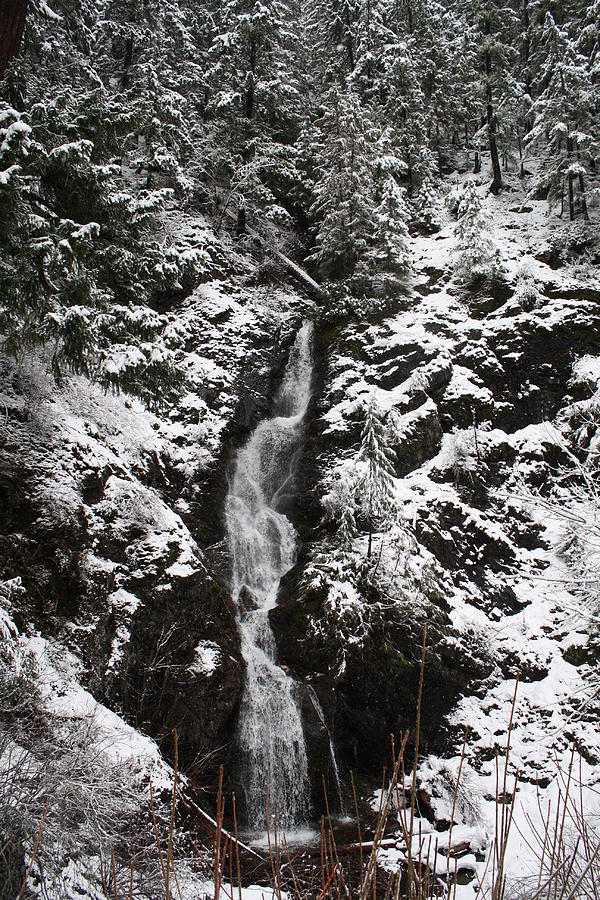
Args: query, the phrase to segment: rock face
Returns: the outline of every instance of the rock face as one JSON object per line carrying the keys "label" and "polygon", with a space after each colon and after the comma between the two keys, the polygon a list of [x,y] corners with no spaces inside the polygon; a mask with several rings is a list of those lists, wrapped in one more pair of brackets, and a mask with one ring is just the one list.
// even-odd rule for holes
{"label": "rock face", "polygon": [[21,577],[25,590],[14,613],[19,626],[67,647],[82,662],[84,685],[100,700],[158,741],[167,758],[173,753],[173,730],[177,728],[180,764],[198,781],[213,784],[217,765],[228,760],[244,673],[235,609],[228,592],[229,562],[223,542],[223,510],[228,472],[236,448],[270,409],[273,385],[280,376],[299,317],[294,296],[283,299],[275,317],[263,304],[262,289],[238,289],[233,278],[227,286],[201,290],[178,311],[177,326],[185,335],[190,370],[203,372],[203,380],[176,405],[158,415],[125,398],[107,396],[83,379],[71,378],[62,385],[55,385],[43,354],[22,367],[5,358],[0,361],[5,413],[0,436],[0,578]]}
{"label": "rock face", "polygon": [[[17,621],[24,632],[34,627],[74,651],[85,664],[85,682],[99,700],[122,711],[131,722],[158,739],[168,757],[173,748],[172,731],[176,727],[184,766],[228,742],[240,690],[242,669],[234,612],[229,597],[203,566],[191,535],[155,494],[134,480],[110,476],[102,488],[101,473],[95,473],[94,505],[90,505],[90,474],[86,471],[81,492],[63,470],[59,483],[47,480],[57,457],[43,470],[32,468],[33,459],[49,449],[44,445],[30,447],[29,466],[18,462],[7,443],[1,452],[0,519],[2,572],[21,576],[25,590]],[[215,647],[214,666],[203,668],[200,650],[208,643]]]}
{"label": "rock face", "polygon": [[[519,616],[527,623],[532,603],[531,583],[552,562],[542,527],[516,499],[524,483],[544,490],[566,457],[552,431],[582,392],[572,381],[573,363],[587,354],[600,355],[600,308],[586,295],[550,289],[534,308],[523,309],[509,290],[457,296],[439,276],[434,283],[418,278],[413,297],[403,296],[366,322],[347,321],[321,329],[317,382],[298,479],[298,496],[291,513],[302,540],[299,564],[283,581],[279,603],[270,615],[282,662],[317,693],[343,769],[377,776],[390,757],[390,733],[398,743],[407,730],[414,736],[422,640],[425,622],[428,630],[421,727],[424,753],[455,753],[460,741],[455,718],[471,698],[484,698],[519,670],[523,684],[552,678],[552,665],[543,634],[535,625],[527,653],[515,637],[486,639],[486,628],[496,634],[505,621],[511,634]],[[334,523],[326,522],[320,498],[355,466],[365,404],[374,394],[385,416],[401,500],[399,528],[379,531],[374,540],[374,560],[366,560],[366,522],[358,520],[363,532],[349,549],[341,550]],[[312,758],[318,761],[322,746],[307,727]]]}

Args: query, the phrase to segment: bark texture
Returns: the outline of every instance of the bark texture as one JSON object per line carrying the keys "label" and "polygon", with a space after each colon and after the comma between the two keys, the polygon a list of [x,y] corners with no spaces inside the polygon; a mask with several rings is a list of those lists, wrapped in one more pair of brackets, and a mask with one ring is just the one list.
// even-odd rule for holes
{"label": "bark texture", "polygon": [[28,5],[28,0],[0,0],[0,78],[2,78],[9,64],[19,51],[23,35]]}

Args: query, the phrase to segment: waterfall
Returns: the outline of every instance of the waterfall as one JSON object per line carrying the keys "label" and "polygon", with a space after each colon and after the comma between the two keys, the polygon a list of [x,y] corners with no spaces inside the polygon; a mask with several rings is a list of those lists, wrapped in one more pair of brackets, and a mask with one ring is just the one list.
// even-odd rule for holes
{"label": "waterfall", "polygon": [[241,760],[241,780],[244,786],[248,824],[256,828],[266,825],[266,792],[268,788],[270,813],[277,811],[278,823],[289,826],[303,821],[308,813],[307,757],[296,683],[275,662],[276,647],[268,616],[269,611],[275,604],[281,577],[292,568],[296,559],[296,532],[291,522],[280,510],[283,500],[293,488],[293,479],[303,420],[309,403],[312,373],[312,325],[306,322],[299,330],[290,353],[282,384],[276,396],[273,417],[259,424],[245,446],[239,450],[226,504],[228,542],[232,560],[232,595],[238,604],[242,651],[246,664],[246,677],[239,718],[238,740]]}

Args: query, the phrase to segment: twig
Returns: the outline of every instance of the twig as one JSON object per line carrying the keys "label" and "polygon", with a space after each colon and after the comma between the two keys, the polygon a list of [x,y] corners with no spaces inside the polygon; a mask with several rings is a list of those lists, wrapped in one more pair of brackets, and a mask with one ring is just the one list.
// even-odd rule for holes
{"label": "twig", "polygon": [[16,900],[21,900],[25,890],[30,873],[36,857],[41,840],[50,803],[50,799],[48,797],[46,804],[38,833],[34,846],[31,859],[18,894]]}

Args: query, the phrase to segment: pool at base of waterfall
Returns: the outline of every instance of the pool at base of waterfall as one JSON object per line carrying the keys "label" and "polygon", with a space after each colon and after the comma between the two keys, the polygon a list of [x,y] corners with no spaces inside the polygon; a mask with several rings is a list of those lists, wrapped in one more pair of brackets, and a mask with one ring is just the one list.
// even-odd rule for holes
{"label": "pool at base of waterfall", "polygon": [[[240,837],[250,846],[258,850],[268,850],[270,845],[273,850],[276,842],[279,848],[286,846],[295,850],[306,849],[313,849],[320,846],[321,838],[321,822],[314,822],[303,825],[275,829],[275,822],[273,821],[271,830],[256,830],[242,833]],[[356,818],[349,816],[334,816],[332,820],[332,826],[336,842],[340,840],[344,843],[358,841]]]}

